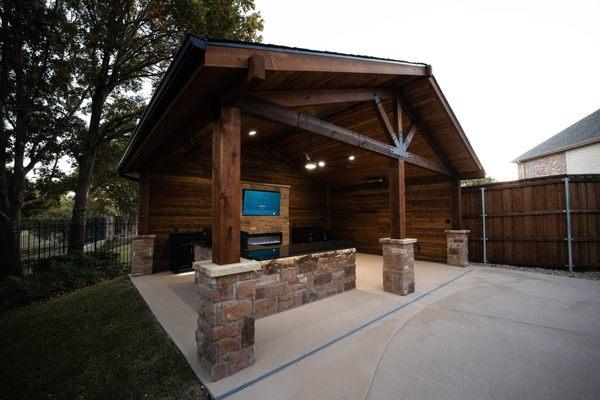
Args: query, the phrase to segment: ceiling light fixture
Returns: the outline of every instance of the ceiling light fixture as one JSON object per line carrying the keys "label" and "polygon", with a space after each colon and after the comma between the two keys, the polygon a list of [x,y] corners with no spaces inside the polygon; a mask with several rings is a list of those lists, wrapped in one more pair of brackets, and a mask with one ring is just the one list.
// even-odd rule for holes
{"label": "ceiling light fixture", "polygon": [[323,161],[319,161],[318,164],[319,167],[323,167],[325,166],[325,162]]}
{"label": "ceiling light fixture", "polygon": [[251,130],[248,132],[249,136],[253,136],[257,134],[256,130]]}
{"label": "ceiling light fixture", "polygon": [[349,161],[353,161],[355,160],[355,156],[354,155],[350,155],[348,158]]}
{"label": "ceiling light fixture", "polygon": [[305,168],[309,170],[313,170],[313,169],[317,168],[317,166],[314,162],[310,161],[305,164]]}

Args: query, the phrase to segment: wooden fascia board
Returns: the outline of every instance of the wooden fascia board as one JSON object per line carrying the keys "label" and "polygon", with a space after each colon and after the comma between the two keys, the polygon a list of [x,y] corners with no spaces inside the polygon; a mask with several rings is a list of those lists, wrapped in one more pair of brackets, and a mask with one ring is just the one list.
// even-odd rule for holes
{"label": "wooden fascia board", "polygon": [[420,76],[426,76],[428,72],[427,65],[398,62],[339,55],[318,54],[307,52],[293,52],[276,48],[268,49],[258,47],[214,44],[208,43],[206,50],[206,59],[205,64],[207,68],[245,68],[248,57],[254,53],[263,56],[266,62],[265,66],[267,71],[308,72],[317,72],[340,73],[395,75]]}
{"label": "wooden fascia board", "polygon": [[169,105],[149,131],[142,143],[138,147],[136,151],[132,156],[129,165],[133,166],[137,166],[143,154],[148,154],[153,152],[159,146],[159,142],[167,136],[167,132],[163,129],[162,134],[157,140],[155,133],[162,124],[165,118],[171,111],[174,108],[178,101],[198,75],[202,69],[202,64],[200,64],[179,91],[174,99],[169,104]]}
{"label": "wooden fascia board", "polygon": [[479,171],[484,171],[483,166],[480,161],[473,149],[468,139],[457,118],[449,104],[436,80],[433,76],[427,77],[427,79],[434,92],[446,114],[447,114],[454,127],[459,134],[469,154],[476,164]]}

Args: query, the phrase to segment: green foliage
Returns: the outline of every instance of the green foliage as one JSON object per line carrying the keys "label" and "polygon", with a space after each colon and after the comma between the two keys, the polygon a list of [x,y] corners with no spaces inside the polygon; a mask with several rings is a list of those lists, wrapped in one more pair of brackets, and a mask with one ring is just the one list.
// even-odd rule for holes
{"label": "green foliage", "polygon": [[498,181],[496,179],[492,177],[487,176],[484,178],[480,178],[468,180],[464,180],[461,182],[461,186],[465,187],[472,186],[477,186],[486,184],[490,183],[494,183]]}
{"label": "green foliage", "polygon": [[94,256],[80,253],[60,256],[42,261],[32,267],[32,274],[24,278],[13,276],[0,280],[0,311],[26,305],[38,301],[46,299],[51,296],[61,294],[96,283],[102,280],[122,275],[127,273],[118,262],[116,253],[106,252]]}
{"label": "green foliage", "polygon": [[[80,251],[83,245],[82,232],[78,227],[85,219],[89,192],[115,196],[108,200],[117,208],[131,209],[131,201],[134,197],[130,190],[132,185],[122,182],[108,186],[105,170],[104,177],[96,175],[96,164],[106,152],[106,147],[129,137],[144,109],[144,101],[138,96],[147,81],[157,81],[165,71],[186,32],[190,31],[205,36],[234,39],[259,40],[258,32],[262,27],[262,18],[254,10],[254,0],[229,0],[223,1],[179,0],[92,1],[67,0],[68,13],[77,23],[74,41],[79,50],[70,54],[71,60],[78,66],[73,78],[77,86],[89,90],[78,115],[86,116],[87,124],[68,140],[68,151],[76,170],[77,180],[74,188],[73,227],[70,234],[69,251]],[[119,143],[111,149],[119,148]]]}
{"label": "green foliage", "polygon": [[72,214],[73,201],[72,197],[67,195],[63,195],[56,201],[39,202],[34,209],[29,209],[24,215],[25,218],[40,220],[68,220]]}
{"label": "green foliage", "polygon": [[177,348],[159,325],[139,294],[125,276],[88,287],[42,304],[38,304],[0,314],[0,399],[109,399],[113,400],[128,399],[190,399],[205,400],[209,398],[195,375]]}
{"label": "green foliage", "polygon": [[[77,66],[70,57],[76,49],[75,33],[76,21],[70,18],[63,2],[49,2],[41,0],[5,0],[0,3],[0,217],[7,221],[18,222],[23,207],[33,204],[48,195],[55,178],[61,178],[56,163],[65,154],[65,139],[84,124],[76,115],[86,91],[84,87],[76,85],[73,76]],[[36,183],[27,182],[28,173],[37,175]]]}

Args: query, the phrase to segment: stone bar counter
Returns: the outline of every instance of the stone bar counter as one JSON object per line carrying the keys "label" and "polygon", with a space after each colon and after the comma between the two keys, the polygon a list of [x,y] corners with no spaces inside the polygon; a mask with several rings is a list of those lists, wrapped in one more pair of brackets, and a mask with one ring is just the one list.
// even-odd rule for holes
{"label": "stone bar counter", "polygon": [[200,363],[214,382],[254,364],[254,327],[255,319],[264,317],[325,298],[355,288],[356,282],[355,249],[350,245],[337,242],[319,242],[245,251],[239,264],[217,265],[208,260],[194,262],[196,289],[199,302],[198,329],[196,333],[197,348]]}
{"label": "stone bar counter", "polygon": [[259,318],[280,312],[355,288],[356,282],[355,255],[355,249],[345,244],[337,242],[317,242],[243,252],[243,257],[260,261],[261,269],[255,272],[256,287],[255,304],[255,317]]}

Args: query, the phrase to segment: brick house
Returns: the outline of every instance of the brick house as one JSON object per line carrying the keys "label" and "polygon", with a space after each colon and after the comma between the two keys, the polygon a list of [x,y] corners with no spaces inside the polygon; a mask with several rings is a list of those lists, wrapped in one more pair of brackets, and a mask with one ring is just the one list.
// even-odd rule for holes
{"label": "brick house", "polygon": [[569,174],[600,174],[600,109],[591,114],[519,156],[513,162],[517,164],[519,179],[523,179],[554,175]]}

